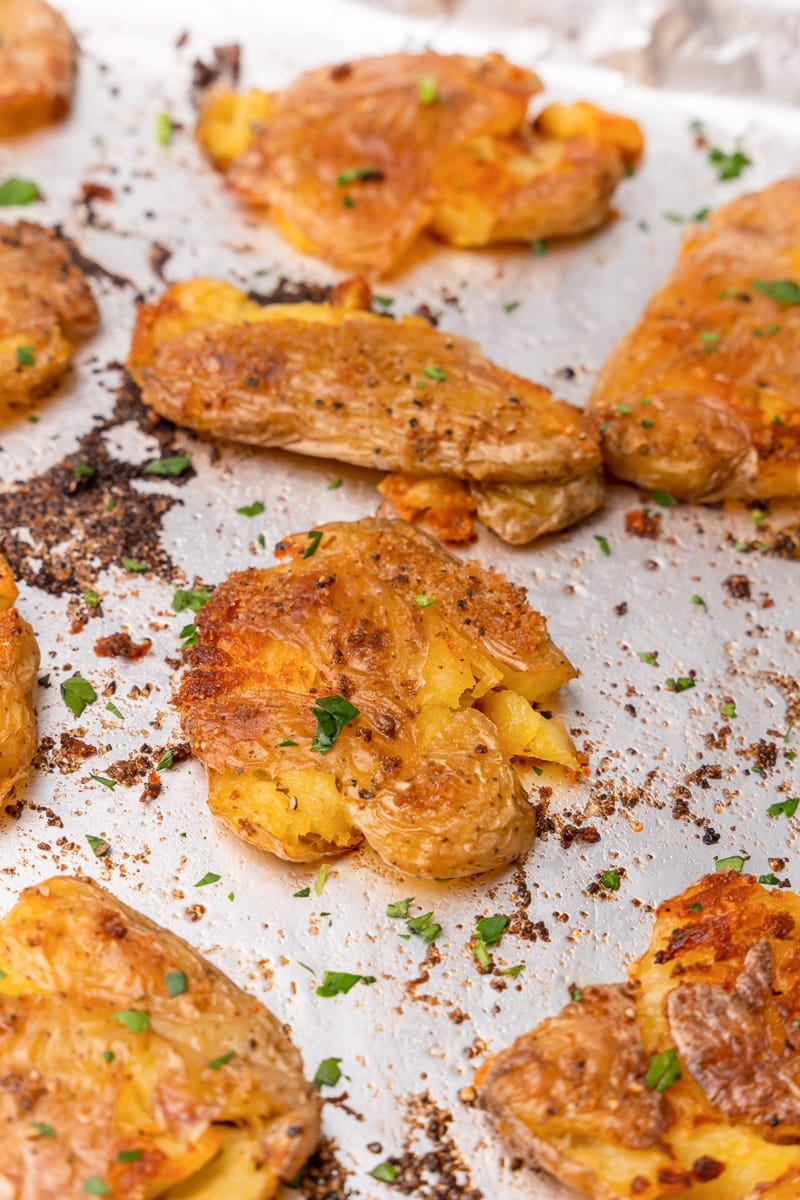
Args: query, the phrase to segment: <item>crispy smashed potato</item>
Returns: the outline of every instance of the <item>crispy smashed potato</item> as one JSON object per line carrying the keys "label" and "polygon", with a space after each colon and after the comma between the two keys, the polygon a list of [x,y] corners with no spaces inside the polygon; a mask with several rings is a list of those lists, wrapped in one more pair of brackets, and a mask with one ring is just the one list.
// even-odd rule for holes
{"label": "crispy smashed potato", "polygon": [[580,762],[563,724],[531,707],[575,676],[573,668],[547,635],[545,619],[531,609],[522,590],[495,572],[453,558],[428,536],[401,522],[366,519],[351,523],[334,523],[278,543],[287,564],[235,574],[219,586],[197,617],[199,636],[176,700],[185,733],[209,772],[209,806],[243,838],[284,858],[302,862],[344,852],[364,839],[385,861],[410,874],[438,878],[470,875],[502,866],[526,853],[535,835],[534,813],[514,765],[532,759],[549,760],[579,771]]}
{"label": "crispy smashed potato", "polygon": [[0,0],[0,137],[9,137],[25,133],[37,127],[58,120],[69,111],[76,69],[76,49],[74,39],[61,13],[42,0]]}
{"label": "crispy smashed potato", "polygon": [[[287,449],[364,466],[429,477],[443,474],[468,480],[474,501],[461,500],[456,540],[464,540],[465,521],[475,506],[499,536],[523,542],[576,521],[599,507],[603,498],[599,437],[581,411],[540,386],[494,365],[471,340],[437,330],[420,317],[406,316],[398,321],[369,312],[370,290],[359,280],[340,285],[329,302],[261,303],[230,284],[205,278],[171,286],[156,303],[139,305],[128,365],[149,406],[176,423],[222,439]],[[419,488],[433,504],[409,498],[407,480],[388,485],[402,515],[414,508],[427,511],[430,523],[443,529],[454,519],[452,504],[460,490],[447,480]],[[495,483],[514,484],[495,495]]]}
{"label": "crispy smashed potato", "polygon": [[224,85],[211,89],[204,97],[196,133],[201,146],[229,183],[248,203],[265,207],[286,236],[302,250],[326,259],[343,270],[373,275],[394,270],[420,234],[427,229],[451,244],[467,247],[588,232],[607,220],[611,196],[627,166],[637,163],[644,147],[636,122],[604,112],[589,103],[549,106],[532,126],[527,123],[528,101],[542,89],[538,77],[496,55],[474,58],[427,53],[376,57],[307,72],[283,91],[237,93]]}
{"label": "crispy smashed potato", "polygon": [[92,881],[59,876],[23,892],[14,908],[0,921],[0,1124],[3,1130],[0,1193],[9,1200],[77,1200],[88,1193],[129,1200],[268,1200],[299,1171],[317,1143],[320,1105],[312,1088],[304,1081],[299,1054],[270,1013],[180,939],[127,906]]}
{"label": "crispy smashed potato", "polygon": [[37,745],[36,718],[33,694],[39,663],[39,651],[32,628],[17,612],[15,605],[18,592],[10,569],[5,559],[0,554],[0,802],[29,770]]}
{"label": "crispy smashed potato", "polygon": [[663,488],[682,500],[703,501],[800,496],[800,175],[729,203],[712,214],[707,227],[694,229],[685,241],[671,276],[651,300],[640,320],[611,353],[598,378],[589,408],[602,428],[605,460],[613,474],[647,488]]}
{"label": "crispy smashed potato", "polygon": [[763,888],[754,877],[724,872],[707,876],[658,908],[651,946],[629,970],[629,983],[573,989],[573,1002],[502,1052],[477,1076],[480,1096],[515,1151],[598,1200],[660,1199],[684,1194],[716,1200],[789,1200],[800,1193],[800,897],[785,890]]}
{"label": "crispy smashed potato", "polygon": [[69,367],[75,341],[96,327],[100,317],[85,274],[72,260],[69,241],[56,231],[22,220],[15,225],[0,224],[0,407],[11,410],[24,406],[53,387]]}

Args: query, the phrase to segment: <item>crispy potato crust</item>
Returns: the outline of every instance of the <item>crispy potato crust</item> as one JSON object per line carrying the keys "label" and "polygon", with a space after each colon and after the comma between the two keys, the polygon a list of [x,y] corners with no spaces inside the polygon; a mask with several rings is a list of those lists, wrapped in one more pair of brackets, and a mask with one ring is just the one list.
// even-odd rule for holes
{"label": "crispy potato crust", "polygon": [[[223,439],[274,447],[417,476],[453,475],[482,485],[480,494],[462,508],[457,538],[464,540],[469,507],[483,506],[489,524],[501,534],[512,525],[502,504],[492,504],[494,482],[521,483],[516,503],[526,509],[526,521],[517,521],[511,541],[527,540],[570,523],[596,509],[603,500],[599,438],[580,410],[556,398],[547,390],[486,360],[476,342],[437,330],[421,318],[407,316],[397,321],[369,312],[370,292],[361,281],[341,285],[331,302],[264,305],[224,282],[199,279],[172,286],[155,304],[140,304],[128,364],[146,403],[174,422]],[[422,503],[434,527],[451,528],[457,488],[442,480],[433,504]],[[388,486],[404,516],[413,504],[402,500],[414,483],[404,480]],[[434,483],[418,488],[432,498]]]}
{"label": "crispy potato crust", "polygon": [[32,628],[19,614],[15,607],[17,589],[7,561],[0,554],[0,801],[7,796],[16,783],[27,773],[37,747],[36,718],[33,695],[39,664],[39,651]]}
{"label": "crispy potato crust", "polygon": [[[242,837],[287,859],[310,860],[349,849],[363,839],[387,862],[411,874],[441,878],[468,875],[502,866],[526,852],[534,838],[534,814],[512,763],[539,756],[579,770],[579,762],[562,722],[543,718],[530,705],[567,682],[576,673],[548,636],[544,619],[529,606],[524,591],[493,571],[453,559],[428,536],[401,522],[367,519],[323,526],[315,534],[297,534],[278,544],[287,564],[235,574],[218,587],[196,619],[200,635],[176,699],[185,733],[209,772],[211,808]],[[326,697],[343,697],[358,710],[326,754],[311,745],[317,723],[312,707]]]}
{"label": "crispy potato crust", "polygon": [[198,141],[232,187],[250,204],[264,206],[292,243],[348,271],[382,275],[397,267],[422,230],[429,229],[448,242],[463,246],[581,233],[600,225],[607,217],[610,197],[627,164],[639,159],[642,135],[634,122],[607,114],[587,103],[547,108],[534,128],[526,124],[529,100],[542,88],[538,77],[496,55],[474,58],[429,53],[371,58],[305,73],[281,93],[236,93],[227,88],[214,89],[205,96],[197,128]]}
{"label": "crispy potato crust", "polygon": [[[662,487],[681,499],[696,501],[800,495],[800,308],[796,282],[800,277],[800,177],[793,177],[731,202],[712,214],[706,227],[690,232],[671,275],[651,300],[640,320],[611,353],[600,374],[589,407],[602,429],[605,460],[615,475],[646,488]],[[785,300],[775,299],[754,283],[789,282]]]}
{"label": "crispy potato crust", "polygon": [[100,317],[86,277],[72,259],[69,242],[54,230],[21,220],[16,225],[0,224],[0,404],[11,410],[26,405],[52,387],[68,368],[72,357],[74,341],[96,327]]}
{"label": "crispy potato crust", "polygon": [[303,1078],[301,1058],[273,1016],[179,938],[142,916],[91,881],[59,876],[22,892],[16,905],[0,922],[0,1061],[0,1127],[3,1131],[0,1190],[8,1200],[69,1200],[87,1195],[86,1180],[98,1178],[118,1200],[195,1198],[199,1200],[266,1200],[276,1194],[280,1180],[293,1178],[317,1144],[320,1102]]}
{"label": "crispy potato crust", "polygon": [[[767,890],[752,877],[729,872],[710,875],[658,908],[650,948],[629,970],[630,984],[587,988],[556,1017],[545,1021],[491,1061],[478,1078],[481,1099],[515,1150],[598,1200],[624,1200],[644,1196],[654,1200],[687,1193],[715,1200],[787,1200],[800,1194],[800,1037],[800,897],[781,889]],[[681,1074],[662,1091],[646,1085],[651,1056],[676,1051]]]}
{"label": "crispy potato crust", "polygon": [[61,13],[42,0],[0,0],[0,137],[9,137],[25,133],[39,126],[58,120],[69,111],[76,69],[76,49],[74,39]]}

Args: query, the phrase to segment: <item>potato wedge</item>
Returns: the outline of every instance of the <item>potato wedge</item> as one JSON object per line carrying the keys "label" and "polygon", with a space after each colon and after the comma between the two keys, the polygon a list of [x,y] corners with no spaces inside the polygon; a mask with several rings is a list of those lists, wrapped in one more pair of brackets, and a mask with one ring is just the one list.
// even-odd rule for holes
{"label": "potato wedge", "polygon": [[[428,477],[447,475],[481,486],[472,503],[459,504],[461,539],[475,504],[502,537],[508,527],[514,541],[527,540],[575,521],[599,507],[603,495],[598,437],[579,409],[553,397],[547,389],[490,363],[473,341],[437,330],[421,318],[408,316],[396,321],[369,311],[370,291],[359,280],[340,285],[329,300],[318,303],[264,303],[221,281],[198,279],[171,286],[156,303],[139,306],[128,365],[148,405],[177,423],[219,438],[334,458],[357,465]],[[443,486],[431,504],[417,504],[418,511],[435,510],[440,528],[453,528],[453,489]],[[401,499],[413,482],[389,486],[403,516],[412,508]],[[493,489],[498,482],[521,485],[511,502]]]}
{"label": "potato wedge", "polygon": [[9,137],[26,133],[37,127],[60,119],[69,111],[76,72],[76,46],[72,35],[61,13],[42,0],[0,0],[0,137]]}
{"label": "potato wedge", "polygon": [[546,1020],[488,1063],[477,1078],[481,1100],[516,1151],[597,1200],[627,1200],[643,1196],[656,1200],[683,1194],[717,1200],[783,1200],[800,1195],[800,922],[800,897],[783,889],[768,890],[750,876],[728,872],[707,876],[658,908],[651,946],[629,970],[629,983],[577,989],[560,1016]]}
{"label": "potato wedge", "polygon": [[626,166],[638,160],[643,145],[636,122],[604,112],[585,102],[546,109],[534,127],[526,125],[529,100],[542,88],[538,77],[496,55],[474,58],[428,52],[370,58],[308,72],[283,91],[237,93],[226,87],[210,89],[201,107],[197,130],[198,141],[229,183],[249,204],[264,207],[291,242],[347,271],[379,276],[395,269],[418,237],[426,228],[453,245],[465,246],[582,233],[601,225],[608,215],[610,197]]}
{"label": "potato wedge", "polygon": [[[535,834],[534,813],[513,764],[532,757],[580,767],[566,730],[530,707],[575,676],[573,668],[547,635],[545,620],[529,607],[524,592],[497,573],[453,559],[430,538],[402,522],[366,519],[287,537],[277,549],[290,560],[283,565],[231,575],[197,615],[199,638],[176,699],[185,733],[209,772],[209,806],[244,839],[291,861],[309,861],[344,852],[364,839],[386,862],[409,874],[439,878],[470,875],[502,866],[526,853]],[[507,697],[516,705],[512,730]]]}
{"label": "potato wedge", "polygon": [[300,1057],[272,1014],[177,937],[125,905],[92,881],[61,876],[25,890],[12,910],[0,920],[0,1120],[4,1132],[0,1190],[8,1200],[77,1200],[90,1192],[127,1200],[229,1200],[270,1200],[283,1181],[295,1176],[317,1144],[320,1105],[313,1088],[304,1081]]}
{"label": "potato wedge", "polygon": [[0,554],[0,803],[24,776],[29,768],[37,747],[36,717],[33,695],[39,664],[39,651],[32,628],[17,612],[15,604],[18,593],[11,571],[5,559]]}
{"label": "potato wedge", "polygon": [[74,262],[70,252],[70,242],[54,230],[21,220],[16,225],[0,224],[0,409],[13,410],[25,406],[52,387],[67,370],[72,358],[74,342],[97,326],[99,315],[85,273]]}
{"label": "potato wedge", "polygon": [[672,274],[651,300],[641,318],[614,349],[601,371],[588,407],[602,429],[605,461],[614,475],[648,489],[661,488],[688,502],[800,496],[800,219],[800,176],[781,181],[715,210],[705,228],[696,228],[687,236]]}

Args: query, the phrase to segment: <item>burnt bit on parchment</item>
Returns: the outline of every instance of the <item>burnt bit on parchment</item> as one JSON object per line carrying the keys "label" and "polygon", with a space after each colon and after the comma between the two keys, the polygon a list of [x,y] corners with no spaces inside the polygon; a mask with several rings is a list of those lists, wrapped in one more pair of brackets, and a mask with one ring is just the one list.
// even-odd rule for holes
{"label": "burnt bit on parchment", "polygon": [[194,103],[198,104],[202,92],[214,83],[224,80],[235,86],[239,83],[241,65],[241,47],[237,42],[212,47],[213,60],[207,63],[198,57],[192,64],[192,77],[191,96]]}
{"label": "burnt bit on parchment", "polygon": [[292,1180],[292,1186],[298,1189],[296,1193],[300,1200],[345,1200],[351,1193],[348,1183],[350,1173],[337,1157],[338,1145],[334,1140],[323,1136],[316,1151],[308,1161],[297,1180]]}
{"label": "burnt bit on parchment", "polygon": [[[96,581],[100,573],[119,563],[123,556],[146,564],[150,572],[170,582],[179,574],[160,541],[162,517],[181,501],[174,492],[194,474],[191,467],[180,476],[167,479],[143,476],[143,467],[112,458],[104,435],[122,423],[135,422],[141,430],[158,441],[157,458],[177,455],[175,427],[150,413],[142,403],[137,386],[127,380],[119,389],[113,412],[82,436],[75,451],[44,472],[29,479],[15,481],[0,496],[0,528],[3,532],[3,550],[18,578],[53,595],[77,593]],[[138,489],[137,482],[149,478],[159,485]],[[75,472],[83,466],[91,468],[92,474]]]}
{"label": "burnt bit on parchment", "polygon": [[407,1131],[402,1152],[397,1155],[388,1155],[383,1159],[395,1167],[396,1177],[392,1185],[392,1191],[421,1200],[484,1200],[484,1192],[472,1186],[470,1171],[454,1139],[450,1128],[453,1121],[452,1113],[436,1104],[429,1091],[407,1096],[405,1122]]}
{"label": "burnt bit on parchment", "polygon": [[319,285],[303,281],[292,281],[282,275],[275,286],[268,292],[253,290],[247,291],[247,298],[260,305],[312,303],[321,304],[330,301],[335,290],[333,286]]}

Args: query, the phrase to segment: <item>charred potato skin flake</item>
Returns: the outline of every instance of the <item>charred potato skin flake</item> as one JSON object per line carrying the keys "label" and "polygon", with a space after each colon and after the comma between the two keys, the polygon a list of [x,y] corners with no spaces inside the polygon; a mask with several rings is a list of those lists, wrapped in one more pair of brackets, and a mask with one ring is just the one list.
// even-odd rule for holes
{"label": "charred potato skin flake", "polygon": [[647,306],[641,318],[612,351],[598,377],[588,408],[602,430],[604,458],[612,474],[648,489],[660,488],[687,502],[800,496],[800,305],[777,302],[753,283],[800,278],[800,175],[735,200],[712,213],[706,227],[688,233],[672,273]]}
{"label": "charred potato skin flake", "polygon": [[[0,959],[5,973],[0,982],[0,1128],[4,1129],[0,1184],[11,1200],[36,1193],[37,1200],[79,1200],[87,1177],[98,1176],[120,1200],[137,1200],[144,1195],[172,1200],[201,1196],[210,1200],[270,1200],[282,1179],[292,1179],[316,1145],[320,1102],[303,1078],[300,1058],[272,1015],[178,938],[131,909],[91,881],[61,876],[24,891],[13,909],[0,920]],[[186,991],[171,997],[165,975],[178,970],[186,973]],[[113,1013],[147,1012],[146,1028],[131,1029]],[[54,1136],[35,1136],[32,1121],[51,1127]],[[141,1150],[134,1160],[120,1161],[120,1152]]]}
{"label": "charred potato skin flake", "polygon": [[[536,714],[530,702],[556,690],[575,674],[569,663],[547,636],[544,619],[529,607],[524,591],[492,571],[454,560],[430,538],[402,522],[366,519],[322,526],[318,549],[308,558],[308,535],[296,534],[278,545],[290,561],[271,569],[239,572],[220,585],[196,618],[200,636],[176,699],[185,733],[209,771],[210,807],[244,838],[283,857],[303,861],[341,852],[364,839],[388,863],[411,874],[441,878],[469,875],[503,866],[526,852],[535,836],[534,813],[510,759],[540,753],[576,771],[581,767],[563,724]],[[342,695],[360,711],[326,755],[312,749],[315,698]],[[500,726],[488,715],[497,696],[514,692],[517,706],[504,712]],[[423,594],[434,601],[420,606],[414,598]]]}
{"label": "charred potato skin flake", "polygon": [[[544,1021],[488,1063],[476,1080],[482,1101],[515,1151],[588,1195],[603,1200],[628,1200],[643,1195],[658,1200],[674,1195],[708,1196],[718,1200],[784,1200],[800,1194],[800,1039],[796,1036],[800,1009],[800,897],[784,889],[766,890],[751,876],[724,872],[705,877],[659,907],[649,949],[629,970],[629,984],[582,987],[580,1001],[568,1004],[559,1016]],[[645,1084],[651,1055],[675,1048],[681,1073],[662,1093]]]}

